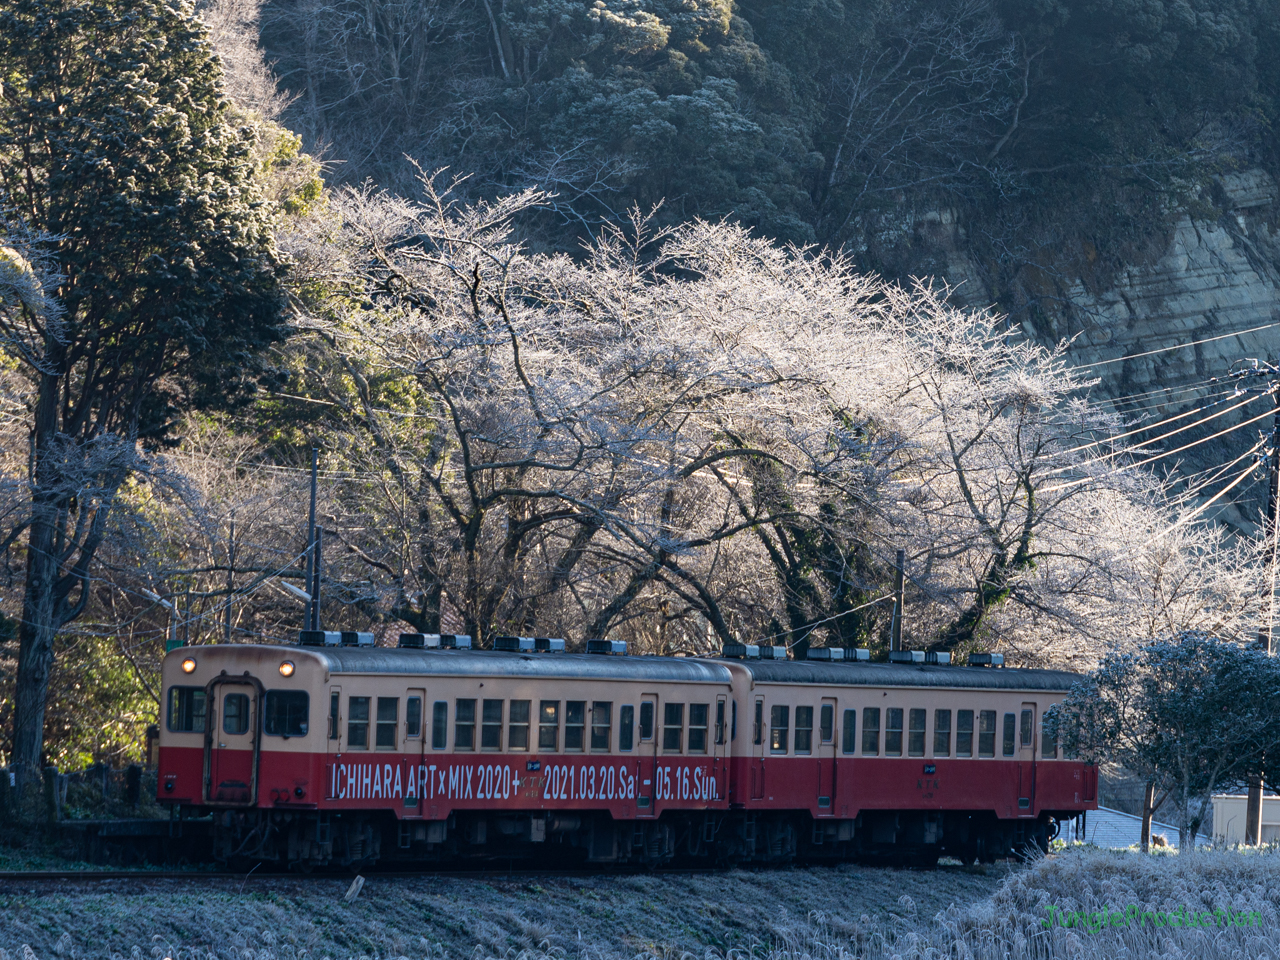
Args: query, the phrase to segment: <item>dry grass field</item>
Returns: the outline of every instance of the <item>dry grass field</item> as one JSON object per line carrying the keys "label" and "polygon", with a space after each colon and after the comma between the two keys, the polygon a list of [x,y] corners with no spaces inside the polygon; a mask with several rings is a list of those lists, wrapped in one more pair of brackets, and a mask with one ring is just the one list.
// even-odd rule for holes
{"label": "dry grass field", "polygon": [[[1280,855],[1207,852],[1190,859],[1074,849],[1027,866],[978,872],[956,868],[919,872],[859,867],[694,874],[410,878],[372,875],[354,903],[344,902],[347,881],[262,879],[81,881],[65,884],[0,882],[0,960],[323,960],[459,957],[468,960],[636,960],[650,957],[747,960],[838,960],[894,958],[1114,957],[1147,958],[1280,957]],[[1245,924],[1204,926],[1139,925],[1140,911],[1171,913],[1181,907],[1187,912],[1233,911]],[[1053,906],[1061,919],[1084,911],[1092,927],[1110,906],[1112,923],[1096,930],[1045,924]]]}

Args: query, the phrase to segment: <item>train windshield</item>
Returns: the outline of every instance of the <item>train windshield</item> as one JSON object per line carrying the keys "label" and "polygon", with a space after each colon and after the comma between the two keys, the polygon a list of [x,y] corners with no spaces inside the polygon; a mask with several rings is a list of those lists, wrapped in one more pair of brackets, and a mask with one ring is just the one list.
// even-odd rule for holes
{"label": "train windshield", "polygon": [[308,729],[309,697],[307,693],[302,691],[289,691],[271,690],[266,692],[264,715],[264,730],[266,734],[287,737],[306,735]]}

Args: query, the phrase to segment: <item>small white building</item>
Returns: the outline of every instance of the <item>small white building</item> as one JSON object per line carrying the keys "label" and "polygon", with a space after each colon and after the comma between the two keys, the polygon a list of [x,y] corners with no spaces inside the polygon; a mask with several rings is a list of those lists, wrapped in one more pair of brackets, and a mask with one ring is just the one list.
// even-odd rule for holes
{"label": "small white building", "polygon": [[[1243,844],[1245,840],[1245,829],[1247,802],[1247,794],[1229,795],[1213,795],[1213,830],[1214,840],[1227,845]],[[1261,841],[1267,843],[1280,841],[1280,796],[1273,794],[1263,794]]]}
{"label": "small white building", "polygon": [[[1095,811],[1089,811],[1067,828],[1062,838],[1071,841],[1077,840],[1105,848],[1122,849],[1141,844],[1142,817],[1101,806]],[[1151,826],[1151,837],[1163,836],[1167,845],[1176,848],[1178,844],[1178,826],[1153,820]],[[1195,840],[1197,846],[1209,843],[1209,837],[1198,833]]]}

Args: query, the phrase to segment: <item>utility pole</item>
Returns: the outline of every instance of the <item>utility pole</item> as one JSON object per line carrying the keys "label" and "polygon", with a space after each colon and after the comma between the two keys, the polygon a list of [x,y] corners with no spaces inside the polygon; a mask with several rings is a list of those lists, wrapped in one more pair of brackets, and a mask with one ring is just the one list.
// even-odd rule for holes
{"label": "utility pole", "polygon": [[902,629],[904,594],[904,587],[905,549],[899,548],[896,554],[896,564],[894,597],[895,597],[891,624],[890,651],[894,652],[902,650]]}
{"label": "utility pole", "polygon": [[315,531],[313,549],[314,549],[313,580],[311,587],[311,606],[312,618],[309,629],[317,631],[321,629],[320,623],[323,529],[318,526]]}
{"label": "utility pole", "polygon": [[313,447],[312,454],[310,493],[310,503],[307,534],[306,563],[305,585],[312,598],[307,607],[306,612],[305,628],[309,630],[317,629],[318,614],[315,591],[313,587],[316,553],[315,545],[316,531],[315,515],[316,511],[318,468],[318,448]]}
{"label": "utility pole", "polygon": [[229,644],[232,640],[233,610],[235,553],[236,552],[234,511],[230,517],[229,533],[227,583],[227,597],[224,614],[224,642]]}
{"label": "utility pole", "polygon": [[[1265,539],[1264,558],[1266,585],[1258,636],[1259,647],[1270,655],[1276,654],[1276,646],[1273,628],[1275,601],[1277,540],[1280,535],[1280,524],[1277,520],[1280,509],[1280,366],[1254,360],[1247,368],[1232,372],[1231,377],[1238,379],[1256,376],[1270,378],[1270,384],[1260,392],[1268,392],[1272,397],[1275,409],[1268,461],[1269,489],[1264,535]],[[1261,843],[1263,811],[1263,784],[1260,777],[1250,779],[1247,794],[1245,832],[1245,845],[1257,845]]]}

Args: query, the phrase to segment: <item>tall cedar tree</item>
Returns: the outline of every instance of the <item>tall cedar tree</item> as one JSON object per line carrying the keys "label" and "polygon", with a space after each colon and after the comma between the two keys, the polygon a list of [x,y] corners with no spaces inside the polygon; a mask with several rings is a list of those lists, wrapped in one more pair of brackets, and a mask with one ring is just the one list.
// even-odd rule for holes
{"label": "tall cedar tree", "polygon": [[119,489],[136,464],[135,448],[167,442],[178,410],[227,402],[251,389],[259,349],[283,336],[281,266],[272,243],[270,210],[255,187],[250,129],[237,126],[223,92],[220,66],[188,4],[158,0],[10,0],[0,13],[0,203],[27,225],[52,237],[65,314],[55,322],[36,323],[35,349],[25,356],[35,393],[32,430],[32,510],[26,530],[26,573],[16,690],[13,758],[25,785],[40,763],[48,685],[57,631],[82,613],[89,598],[90,568]]}

